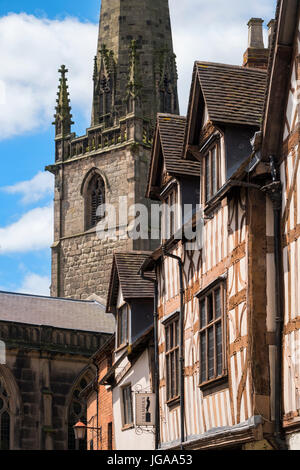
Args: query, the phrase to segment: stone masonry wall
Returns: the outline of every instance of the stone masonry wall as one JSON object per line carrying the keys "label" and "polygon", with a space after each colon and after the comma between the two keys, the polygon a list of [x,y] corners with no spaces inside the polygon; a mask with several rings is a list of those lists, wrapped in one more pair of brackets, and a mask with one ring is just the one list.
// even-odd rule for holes
{"label": "stone masonry wall", "polygon": [[[126,251],[134,249],[153,249],[148,243],[136,241],[133,246],[132,240],[99,240],[95,229],[85,231],[85,201],[81,191],[83,183],[90,170],[97,168],[103,177],[106,187],[106,203],[112,204],[116,209],[116,213],[119,214],[119,196],[127,197],[128,207],[135,202],[145,202],[146,182],[150,156],[150,150],[142,146],[128,144],[122,148],[114,148],[108,152],[101,152],[96,155],[88,155],[81,159],[73,159],[63,165],[63,200],[59,201],[61,193],[57,186],[55,193],[55,241],[52,258],[52,277],[51,296],[81,299],[87,299],[90,295],[96,294],[106,301],[113,251]],[[59,227],[61,223],[61,237],[59,237]]]}

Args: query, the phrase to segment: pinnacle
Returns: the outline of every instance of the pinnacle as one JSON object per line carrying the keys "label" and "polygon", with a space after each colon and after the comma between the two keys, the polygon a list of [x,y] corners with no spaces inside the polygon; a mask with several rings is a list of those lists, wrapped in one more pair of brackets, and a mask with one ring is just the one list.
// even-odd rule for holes
{"label": "pinnacle", "polygon": [[58,71],[62,75],[59,79],[59,83],[56,102],[57,104],[56,108],[55,120],[54,124],[56,125],[56,135],[63,135],[71,133],[72,118],[70,102],[66,74],[69,72],[65,65],[62,65]]}

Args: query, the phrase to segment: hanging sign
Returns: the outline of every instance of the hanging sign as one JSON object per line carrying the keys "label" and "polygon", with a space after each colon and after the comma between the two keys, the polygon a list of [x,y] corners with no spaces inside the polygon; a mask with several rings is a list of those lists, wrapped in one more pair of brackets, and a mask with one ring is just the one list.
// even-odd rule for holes
{"label": "hanging sign", "polygon": [[138,393],[135,395],[136,407],[136,426],[155,426],[155,394],[143,393]]}

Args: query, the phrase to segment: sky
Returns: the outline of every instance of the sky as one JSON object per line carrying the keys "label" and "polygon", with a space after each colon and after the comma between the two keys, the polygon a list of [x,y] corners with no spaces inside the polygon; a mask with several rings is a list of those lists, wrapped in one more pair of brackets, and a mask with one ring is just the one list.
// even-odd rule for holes
{"label": "sky", "polygon": [[[0,290],[49,296],[51,257],[50,247],[53,241],[53,177],[44,171],[45,166],[54,162],[54,130],[52,125],[58,81],[58,69],[62,63],[68,67],[69,86],[75,132],[82,136],[89,125],[92,99],[92,78],[93,60],[96,50],[100,4],[100,0],[24,0],[1,0],[0,7],[0,161],[1,165],[0,180]],[[247,22],[252,17],[262,17],[266,25],[274,16],[276,0],[169,0],[173,31],[174,49],[177,56],[179,79],[179,94],[181,114],[185,115],[194,60],[201,60],[241,65],[243,52],[247,49]]]}

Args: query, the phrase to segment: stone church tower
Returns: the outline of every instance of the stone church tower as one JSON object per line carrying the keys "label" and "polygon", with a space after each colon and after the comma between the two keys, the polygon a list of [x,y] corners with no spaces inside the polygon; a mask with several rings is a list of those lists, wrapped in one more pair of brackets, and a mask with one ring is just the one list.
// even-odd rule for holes
{"label": "stone church tower", "polygon": [[91,125],[84,136],[78,137],[71,131],[72,119],[65,65],[59,70],[61,74],[55,118],[55,163],[46,168],[55,175],[54,229],[54,243],[52,247],[52,277],[51,296],[86,299],[95,294],[105,300],[107,291],[113,251],[153,249],[150,240],[133,240],[124,234],[125,224],[117,217],[117,231],[123,234],[123,238],[100,240],[96,232],[96,227],[102,216],[99,206],[105,203],[113,204],[118,211],[120,197],[127,197],[128,208],[135,203],[147,203],[144,198],[150,157],[153,129],[156,113],[161,112],[178,114],[177,77],[175,56],[173,50],[168,0],[102,0],[98,45],[95,59],[93,80],[94,92]]}

